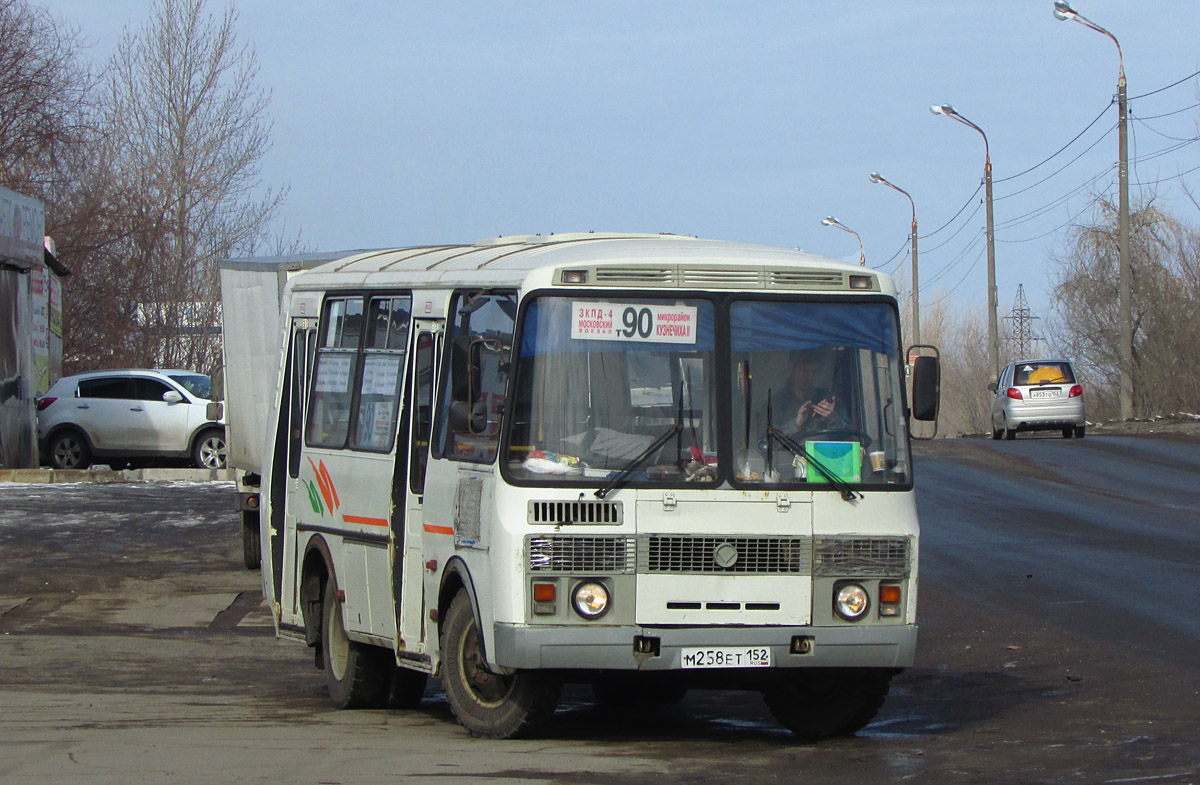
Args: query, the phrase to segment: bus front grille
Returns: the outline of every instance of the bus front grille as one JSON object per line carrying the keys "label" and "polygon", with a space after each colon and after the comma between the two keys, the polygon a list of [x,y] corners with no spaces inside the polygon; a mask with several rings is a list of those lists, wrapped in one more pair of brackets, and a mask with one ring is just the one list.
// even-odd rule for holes
{"label": "bus front grille", "polygon": [[585,573],[600,574],[633,573],[636,563],[636,542],[633,536],[533,535],[526,538],[527,562],[532,573]]}
{"label": "bus front grille", "polygon": [[743,574],[810,575],[812,559],[811,539],[804,537],[727,537],[671,535],[646,535],[639,540],[638,566],[639,572],[659,574]]}
{"label": "bus front grille", "polygon": [[910,571],[910,539],[903,537],[881,538],[855,537],[821,537],[816,539],[814,550],[813,575],[823,577],[865,577],[898,578],[907,577]]}

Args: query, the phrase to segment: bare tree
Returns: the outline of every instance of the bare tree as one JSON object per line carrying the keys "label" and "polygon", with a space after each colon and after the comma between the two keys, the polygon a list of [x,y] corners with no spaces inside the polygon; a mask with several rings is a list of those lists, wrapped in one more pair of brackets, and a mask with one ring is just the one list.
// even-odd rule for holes
{"label": "bare tree", "polygon": [[68,147],[80,141],[87,130],[85,109],[94,78],[81,54],[83,47],[76,29],[55,19],[47,11],[24,0],[0,0],[0,182],[16,190],[40,196],[47,183],[54,181],[56,158]]}
{"label": "bare tree", "polygon": [[230,6],[218,19],[207,12],[208,0],[158,0],[151,5],[149,20],[139,31],[126,29],[109,69],[105,104],[110,158],[118,191],[122,194],[121,243],[107,261],[124,285],[124,296],[112,308],[125,323],[126,331],[108,342],[114,353],[130,356],[133,364],[176,366],[212,371],[219,361],[219,302],[217,263],[222,258],[246,253],[265,237],[284,194],[261,186],[261,162],[269,147],[268,93],[257,85],[258,65],[254,50],[238,43],[235,33],[237,14]]}
{"label": "bare tree", "polygon": [[[1131,213],[1131,265],[1133,302],[1135,411],[1141,416],[1200,410],[1200,384],[1195,369],[1200,366],[1200,242],[1196,229],[1184,225],[1149,202]],[[1057,259],[1058,272],[1055,284],[1055,318],[1050,327],[1064,354],[1077,360],[1092,409],[1098,418],[1115,416],[1119,369],[1116,218],[1116,207],[1106,200],[1098,200],[1095,222],[1075,227],[1067,251]]]}

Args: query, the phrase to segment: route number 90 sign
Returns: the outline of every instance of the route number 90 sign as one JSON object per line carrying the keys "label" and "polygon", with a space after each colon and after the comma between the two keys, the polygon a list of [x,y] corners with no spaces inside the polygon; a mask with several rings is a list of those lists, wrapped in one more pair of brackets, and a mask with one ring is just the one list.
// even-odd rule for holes
{"label": "route number 90 sign", "polygon": [[572,302],[571,338],[581,340],[609,340],[654,343],[695,344],[697,340],[697,308],[689,306],[665,306],[661,305],[595,302]]}

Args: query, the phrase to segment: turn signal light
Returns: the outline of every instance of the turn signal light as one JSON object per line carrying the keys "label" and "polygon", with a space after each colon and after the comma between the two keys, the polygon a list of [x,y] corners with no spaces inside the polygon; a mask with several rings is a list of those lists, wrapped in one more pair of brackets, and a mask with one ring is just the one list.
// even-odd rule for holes
{"label": "turn signal light", "polygon": [[1007,397],[1012,399],[1019,400],[1024,400],[1021,392],[1018,388],[1008,388],[1006,393]]}
{"label": "turn signal light", "polygon": [[532,589],[533,599],[533,612],[537,615],[554,615],[556,612],[556,585],[553,583],[539,583],[533,583]]}
{"label": "turn signal light", "polygon": [[1074,385],[1069,392],[1069,397],[1072,398],[1080,396],[1083,394],[1082,385]]}
{"label": "turn signal light", "polygon": [[36,400],[36,408],[38,412],[45,410],[50,405],[58,399],[55,397],[44,397]]}

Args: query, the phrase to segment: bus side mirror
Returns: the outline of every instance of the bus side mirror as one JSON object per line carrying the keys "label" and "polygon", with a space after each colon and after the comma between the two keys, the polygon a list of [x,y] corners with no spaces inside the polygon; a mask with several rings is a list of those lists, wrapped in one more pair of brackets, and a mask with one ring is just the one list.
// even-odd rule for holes
{"label": "bus side mirror", "polygon": [[921,421],[936,421],[940,402],[940,367],[938,358],[934,356],[919,356],[914,359],[912,388],[913,402],[912,415],[913,419]]}

